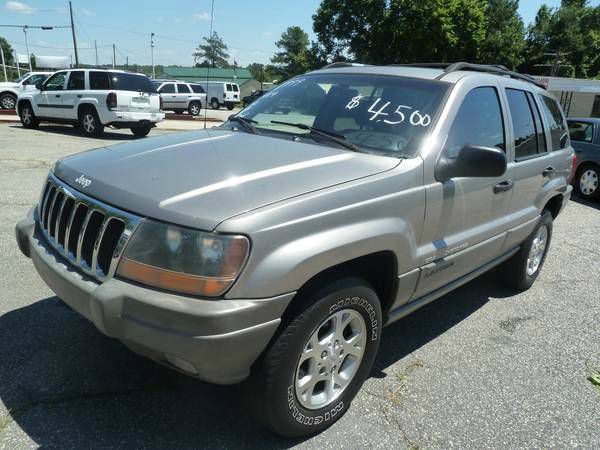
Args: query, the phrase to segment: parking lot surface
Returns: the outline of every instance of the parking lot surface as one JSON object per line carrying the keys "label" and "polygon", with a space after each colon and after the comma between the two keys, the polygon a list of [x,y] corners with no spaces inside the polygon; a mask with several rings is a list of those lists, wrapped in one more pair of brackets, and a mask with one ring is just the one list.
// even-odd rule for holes
{"label": "parking lot surface", "polygon": [[[550,252],[539,279],[529,291],[520,294],[502,287],[492,271],[385,329],[379,354],[372,373],[346,415],[322,434],[305,440],[279,439],[257,425],[244,403],[241,387],[218,387],[196,381],[138,357],[117,342],[100,334],[91,324],[64,305],[38,277],[30,260],[20,254],[14,239],[14,225],[38,199],[45,176],[55,160],[78,151],[134,139],[128,131],[108,133],[104,139],[83,138],[71,127],[41,125],[40,130],[25,130],[17,123],[0,123],[0,449],[37,448],[286,448],[296,446],[303,448],[598,448],[600,444],[600,390],[587,379],[589,371],[600,370],[600,205],[572,201],[556,221]],[[168,132],[154,129],[150,136]]]}

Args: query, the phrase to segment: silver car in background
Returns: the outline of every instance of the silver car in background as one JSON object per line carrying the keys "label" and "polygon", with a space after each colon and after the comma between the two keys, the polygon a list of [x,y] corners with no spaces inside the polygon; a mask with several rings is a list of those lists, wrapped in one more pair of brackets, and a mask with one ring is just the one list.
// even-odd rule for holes
{"label": "silver car in background", "polygon": [[162,101],[162,109],[167,111],[171,110],[178,114],[181,114],[186,111],[192,116],[196,116],[200,114],[202,108],[206,108],[206,93],[204,89],[201,85],[194,83],[188,83],[183,81],[167,80],[153,80]]}

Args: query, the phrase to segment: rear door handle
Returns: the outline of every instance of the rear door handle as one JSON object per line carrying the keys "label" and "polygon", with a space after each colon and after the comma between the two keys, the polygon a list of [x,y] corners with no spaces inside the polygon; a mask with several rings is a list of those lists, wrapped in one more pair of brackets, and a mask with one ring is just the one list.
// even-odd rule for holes
{"label": "rear door handle", "polygon": [[57,94],[54,96],[57,98],[61,97],[61,95]]}
{"label": "rear door handle", "polygon": [[553,167],[550,166],[543,170],[542,174],[545,177],[551,176],[550,175],[554,174],[555,170]]}
{"label": "rear door handle", "polygon": [[76,96],[79,98],[82,98],[82,95],[80,94]]}
{"label": "rear door handle", "polygon": [[494,193],[499,193],[508,191],[512,189],[514,185],[513,181],[511,180],[506,180],[504,181],[499,183],[494,186]]}

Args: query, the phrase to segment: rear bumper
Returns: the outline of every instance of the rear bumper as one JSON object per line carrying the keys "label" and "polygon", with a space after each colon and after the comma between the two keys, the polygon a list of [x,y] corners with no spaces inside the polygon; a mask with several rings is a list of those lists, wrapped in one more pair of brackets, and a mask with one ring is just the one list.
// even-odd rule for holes
{"label": "rear bumper", "polygon": [[265,348],[279,326],[282,314],[295,293],[266,299],[212,300],[187,297],[162,292],[130,283],[114,278],[101,284],[77,271],[48,245],[41,234],[37,233],[32,210],[28,216],[16,225],[17,242],[22,252],[31,258],[37,271],[49,287],[66,303],[76,311],[94,323],[99,330],[106,335],[120,340],[135,352],[190,375],[217,384],[230,384],[242,381],[247,377],[251,366]]}
{"label": "rear bumper", "polygon": [[163,121],[165,116],[164,112],[158,112],[154,113],[146,112],[124,111],[101,111],[100,114],[100,120],[105,125],[114,126],[121,125],[121,127],[128,127],[137,126],[145,124],[154,124]]}

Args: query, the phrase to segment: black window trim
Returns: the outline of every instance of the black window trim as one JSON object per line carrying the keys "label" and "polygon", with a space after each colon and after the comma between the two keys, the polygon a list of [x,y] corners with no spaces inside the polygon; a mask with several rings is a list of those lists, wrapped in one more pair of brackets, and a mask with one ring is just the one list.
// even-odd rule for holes
{"label": "black window trim", "polygon": [[[537,92],[537,96],[540,103],[543,102],[543,97],[545,97],[556,103],[558,105],[560,114],[562,118],[563,125],[566,129],[567,138],[568,138],[570,144],[570,137],[568,129],[568,123],[561,106],[557,100],[552,96],[544,92]],[[566,150],[569,146],[555,150],[553,145],[552,134],[548,123],[544,123],[545,127],[546,128],[551,146],[548,150],[549,154],[554,152]],[[543,118],[546,122],[547,119],[545,114],[543,114]]]}

